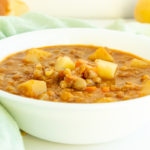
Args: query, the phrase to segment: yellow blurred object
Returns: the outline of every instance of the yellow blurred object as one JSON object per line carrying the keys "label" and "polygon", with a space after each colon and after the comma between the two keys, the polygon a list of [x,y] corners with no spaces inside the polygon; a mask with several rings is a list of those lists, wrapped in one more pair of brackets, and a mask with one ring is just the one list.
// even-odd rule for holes
{"label": "yellow blurred object", "polygon": [[21,0],[0,0],[0,16],[4,16],[11,15],[17,16],[21,15],[25,13],[29,10],[28,6]]}
{"label": "yellow blurred object", "polygon": [[9,10],[10,10],[8,14],[9,15],[19,16],[20,15],[26,13],[29,9],[28,7],[23,1],[19,0],[10,0]]}
{"label": "yellow blurred object", "polygon": [[146,23],[150,23],[150,0],[138,0],[135,10],[135,19],[139,22]]}

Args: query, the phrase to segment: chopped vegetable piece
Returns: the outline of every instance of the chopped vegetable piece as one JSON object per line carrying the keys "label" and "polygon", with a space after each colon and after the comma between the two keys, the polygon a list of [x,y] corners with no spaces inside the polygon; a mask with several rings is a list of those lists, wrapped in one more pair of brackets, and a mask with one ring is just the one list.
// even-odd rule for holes
{"label": "chopped vegetable piece", "polygon": [[106,51],[106,48],[102,47],[101,47],[97,49],[93,54],[89,56],[89,59],[93,60],[100,59],[108,61],[112,61],[110,62],[114,61],[113,57]]}
{"label": "chopped vegetable piece", "polygon": [[76,60],[75,66],[76,68],[81,66],[81,65],[85,64],[83,61],[79,60],[77,62]]}
{"label": "chopped vegetable piece", "polygon": [[103,78],[108,79],[112,79],[116,76],[115,75],[117,68],[118,65],[114,63],[98,59],[98,60],[95,61],[97,65],[97,67],[98,75]]}
{"label": "chopped vegetable piece", "polygon": [[84,77],[88,79],[93,79],[97,77],[98,76],[96,72],[94,71],[92,70],[94,69],[88,68],[87,68],[84,73]]}
{"label": "chopped vegetable piece", "polygon": [[87,65],[85,64],[81,64],[80,66],[76,67],[76,70],[75,70],[78,75],[82,75],[85,71],[87,67]]}
{"label": "chopped vegetable piece", "polygon": [[100,77],[97,77],[92,80],[97,84],[100,84],[102,80],[101,79]]}
{"label": "chopped vegetable piece", "polygon": [[19,91],[23,94],[30,97],[37,97],[47,91],[46,81],[45,83],[45,81],[33,80],[29,80],[25,82],[24,82],[18,86]]}
{"label": "chopped vegetable piece", "polygon": [[52,77],[50,76],[54,73],[54,69],[52,67],[48,67],[50,68],[45,69],[45,73],[46,77]]}
{"label": "chopped vegetable piece", "polygon": [[70,58],[71,57],[65,56],[64,57],[60,57],[56,60],[55,69],[56,71],[60,71],[65,69],[68,68],[72,70],[75,68],[75,64],[74,63]]}
{"label": "chopped vegetable piece", "polygon": [[90,92],[94,92],[97,88],[94,86],[90,86],[92,87],[86,87],[85,91]]}
{"label": "chopped vegetable piece", "polygon": [[91,79],[86,79],[87,86],[91,86],[95,85],[95,82]]}
{"label": "chopped vegetable piece", "polygon": [[141,92],[143,95],[149,95],[150,93],[150,80],[145,80],[147,81],[143,82]]}
{"label": "chopped vegetable piece", "polygon": [[148,65],[148,63],[142,60],[134,58],[134,59],[131,60],[131,66],[133,67],[142,68],[146,68]]}
{"label": "chopped vegetable piece", "polygon": [[77,77],[74,82],[73,87],[77,90],[84,90],[86,88],[87,84],[85,80],[79,77]]}
{"label": "chopped vegetable piece", "polygon": [[60,87],[63,88],[67,88],[67,84],[66,81],[62,80],[60,83]]}
{"label": "chopped vegetable piece", "polygon": [[71,70],[67,68],[64,70],[64,74],[67,75],[71,75]]}
{"label": "chopped vegetable piece", "polygon": [[35,68],[34,73],[33,74],[34,78],[38,79],[42,79],[43,77],[43,72],[44,74],[43,69],[43,68],[41,64],[40,63],[36,65]]}
{"label": "chopped vegetable piece", "polygon": [[33,48],[33,49],[28,50],[25,57],[25,61],[35,63],[39,63],[41,61],[46,59],[51,56],[51,53],[43,50]]}

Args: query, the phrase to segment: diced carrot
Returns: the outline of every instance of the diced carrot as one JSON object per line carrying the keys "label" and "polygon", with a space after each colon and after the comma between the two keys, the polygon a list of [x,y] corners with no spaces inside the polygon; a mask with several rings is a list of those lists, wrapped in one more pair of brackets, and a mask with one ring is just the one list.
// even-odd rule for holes
{"label": "diced carrot", "polygon": [[104,92],[109,92],[110,91],[110,87],[106,86],[104,87],[103,87],[100,89]]}
{"label": "diced carrot", "polygon": [[97,88],[94,86],[89,86],[91,87],[86,87],[85,91],[90,92],[92,92],[96,90]]}
{"label": "diced carrot", "polygon": [[83,62],[78,60],[77,62],[76,60],[75,67],[75,68],[80,67],[83,63]]}

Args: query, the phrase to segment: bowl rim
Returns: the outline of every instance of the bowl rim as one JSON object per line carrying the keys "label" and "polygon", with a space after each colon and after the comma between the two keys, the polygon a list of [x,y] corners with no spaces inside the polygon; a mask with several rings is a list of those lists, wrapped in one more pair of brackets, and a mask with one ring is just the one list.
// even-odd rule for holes
{"label": "bowl rim", "polygon": [[[12,99],[12,101],[16,101],[20,103],[30,103],[42,106],[42,105],[47,106],[58,107],[58,108],[62,107],[72,109],[72,108],[79,109],[93,109],[93,110],[101,108],[105,108],[118,107],[122,106],[129,105],[133,104],[134,105],[138,103],[145,103],[150,102],[149,97],[150,99],[150,95],[145,96],[127,100],[114,102],[106,103],[69,103],[61,102],[47,101],[31,98],[21,96],[17,95],[1,90],[0,91],[0,98],[3,98]],[[129,36],[129,35],[137,37],[139,37],[139,36],[144,39],[148,39],[150,42],[150,38],[147,37],[143,35],[136,35],[133,33],[129,33],[120,31],[116,31],[107,29],[91,28],[58,28],[56,29],[47,29],[36,31],[34,31],[23,33],[6,38],[1,40],[0,42],[17,39],[21,37],[29,36],[31,34],[37,33],[50,31],[55,30],[53,31],[62,30],[97,30],[109,32],[116,33],[124,34]]]}

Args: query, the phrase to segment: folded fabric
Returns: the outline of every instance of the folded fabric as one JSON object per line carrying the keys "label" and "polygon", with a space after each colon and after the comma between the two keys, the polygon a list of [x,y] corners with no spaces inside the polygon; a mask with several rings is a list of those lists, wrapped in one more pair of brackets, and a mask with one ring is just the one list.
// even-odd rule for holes
{"label": "folded fabric", "polygon": [[143,35],[150,36],[150,24],[146,24],[135,22],[134,21],[126,23],[124,20],[118,20],[114,21],[111,25],[107,26],[107,29],[116,30],[120,31],[129,32],[137,34],[141,34]]}
{"label": "folded fabric", "polygon": [[[40,13],[31,12],[29,13],[28,13],[18,17],[14,16],[1,16],[0,19],[0,39],[1,39],[14,35],[22,33],[27,32],[38,30],[53,28],[74,28],[72,27],[81,28],[97,28],[97,26],[92,24],[87,21],[79,19],[65,18],[59,18],[53,17]],[[131,32],[137,34],[143,34],[149,36],[150,36],[150,25],[148,24],[143,24],[135,22],[131,22],[127,23],[123,20],[117,20],[110,24],[111,25],[104,27],[108,29],[122,31],[127,32]]]}
{"label": "folded fabric", "polygon": [[80,19],[62,18],[57,18],[46,15],[39,13],[28,13],[24,15],[19,17],[13,16],[4,16],[0,17],[0,39],[8,37],[14,35],[22,33],[27,32],[38,30],[53,28],[63,28],[78,27],[76,28],[83,27],[89,27],[87,28],[97,27],[85,21],[80,20]]}
{"label": "folded fabric", "polygon": [[22,142],[22,137],[21,137],[19,129],[16,123],[13,119],[4,108],[0,105],[0,150],[24,150],[23,141]]}

